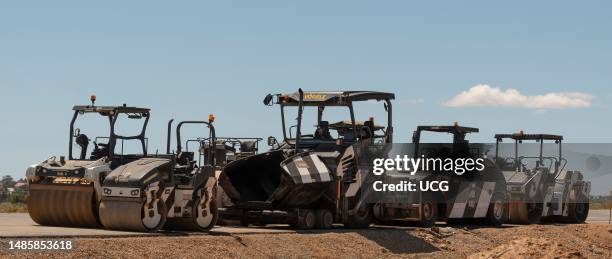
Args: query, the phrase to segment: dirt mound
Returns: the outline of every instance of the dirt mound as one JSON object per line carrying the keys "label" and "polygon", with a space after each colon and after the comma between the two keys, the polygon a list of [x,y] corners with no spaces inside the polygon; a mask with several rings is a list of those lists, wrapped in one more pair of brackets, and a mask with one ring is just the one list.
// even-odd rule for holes
{"label": "dirt mound", "polygon": [[512,241],[510,243],[501,245],[487,251],[485,251],[468,256],[469,259],[484,258],[587,258],[582,253],[574,248],[566,246],[561,243],[545,238],[535,238],[527,237]]}

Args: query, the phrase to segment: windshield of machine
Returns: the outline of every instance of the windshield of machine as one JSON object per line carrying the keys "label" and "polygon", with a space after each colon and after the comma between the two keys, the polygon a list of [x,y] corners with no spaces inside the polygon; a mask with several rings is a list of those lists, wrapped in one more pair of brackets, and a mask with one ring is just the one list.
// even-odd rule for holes
{"label": "windshield of machine", "polygon": [[[330,106],[326,107],[308,106],[304,106],[303,109],[301,125],[301,139],[312,139],[333,141],[337,139],[341,136],[347,139],[354,139],[350,111],[347,106]],[[297,127],[298,107],[294,106],[285,106],[284,108],[285,137],[290,140],[296,139]],[[343,122],[349,123],[347,127],[335,128],[333,127],[334,123]],[[321,121],[318,121],[318,114],[320,109],[322,109]]]}
{"label": "windshield of machine", "polygon": [[71,157],[78,159],[89,159],[98,144],[101,146],[108,143],[108,138],[110,134],[110,123],[108,117],[95,113],[83,113],[79,114],[74,124],[72,135],[72,145],[73,147]]}
{"label": "windshield of machine", "polygon": [[370,101],[353,102],[353,108],[355,113],[356,121],[358,128],[363,125],[365,121],[371,120],[374,128],[372,130],[372,136],[375,143],[384,143],[388,125],[388,112],[384,101],[368,100]]}
{"label": "windshield of machine", "polygon": [[[120,113],[117,118],[114,129],[116,134],[120,136],[127,137],[131,137],[138,136],[142,132],[146,118],[141,116],[140,114],[128,114]],[[143,153],[142,142],[138,139],[118,139],[114,150],[114,154],[119,155],[142,155]],[[145,140],[145,149],[147,144]]]}
{"label": "windshield of machine", "polygon": [[[186,123],[188,124],[183,124],[180,128],[181,148],[180,152],[187,154],[190,158],[190,160],[197,161],[197,165],[202,165],[209,161],[207,156],[210,146],[211,130],[207,125],[200,123],[195,124],[191,123]],[[178,148],[176,144],[176,135],[171,140],[171,149]],[[180,151],[178,150],[171,150],[177,153]],[[174,131],[173,134],[177,134]]]}
{"label": "windshield of machine", "polygon": [[[533,168],[537,166],[541,166],[551,168],[559,159],[559,144],[555,144],[554,141],[545,141],[543,146],[534,141],[519,143],[515,146],[514,140],[505,140],[505,142],[499,143],[497,146],[497,163],[501,165],[504,168],[512,168],[516,169]],[[540,163],[540,152],[542,155],[542,159]]]}

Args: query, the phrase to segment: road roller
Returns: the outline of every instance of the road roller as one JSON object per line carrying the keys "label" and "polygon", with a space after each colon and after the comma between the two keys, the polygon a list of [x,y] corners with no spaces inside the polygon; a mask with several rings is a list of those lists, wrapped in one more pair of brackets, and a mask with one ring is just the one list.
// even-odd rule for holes
{"label": "road roller", "polygon": [[[41,225],[79,227],[99,227],[98,206],[101,196],[101,181],[112,170],[122,165],[146,156],[147,152],[145,133],[151,111],[147,108],[131,107],[126,105],[118,106],[95,106],[96,96],[91,95],[91,105],[78,105],[73,107],[74,112],[70,124],[69,135],[68,158],[64,156],[53,156],[38,164],[30,166],[27,170],[26,175],[29,187],[29,195],[27,201],[29,215],[35,222]],[[78,120],[88,120],[81,117],[95,117],[109,124],[109,135],[94,137],[93,147],[90,147],[91,138],[75,126]],[[122,136],[115,131],[118,121],[124,122],[126,118],[132,120],[136,120],[141,127],[138,136]],[[143,151],[138,154],[123,154],[123,143],[127,140],[139,141],[138,147]],[[81,151],[73,155],[73,144],[77,144]]]}
{"label": "road roller", "polygon": [[[483,224],[499,226],[505,222],[506,205],[506,183],[501,172],[491,159],[487,159],[485,154],[488,148],[484,145],[470,142],[467,136],[479,132],[479,128],[461,126],[456,122],[452,125],[419,125],[413,133],[411,144],[400,144],[390,145],[385,157],[392,158],[397,154],[409,154],[413,158],[421,158],[422,164],[429,164],[415,170],[414,174],[408,174],[404,172],[390,171],[380,178],[380,182],[395,185],[410,182],[420,185],[415,190],[404,193],[388,192],[380,196],[380,202],[375,204],[373,209],[375,217],[382,224],[397,225],[414,224],[424,227],[431,227],[441,220],[451,224]],[[442,167],[442,161],[471,161],[472,165],[460,173]],[[452,142],[433,142],[423,141],[435,134],[452,136]],[[476,169],[475,161],[480,161],[481,169]],[[373,167],[369,164],[366,168]],[[436,162],[440,162],[437,168]],[[422,186],[424,183],[427,190]]]}
{"label": "road roller", "polygon": [[[550,134],[528,134],[521,131],[517,133],[495,135],[496,143],[496,161],[502,169],[508,185],[509,221],[513,223],[524,224],[535,224],[541,221],[556,222],[581,223],[586,220],[589,210],[589,204],[590,182],[585,180],[581,171],[566,169],[567,161],[563,156],[562,147],[563,136]],[[511,140],[511,145],[502,145],[502,140]],[[545,146],[545,141],[552,145]]]}
{"label": "road roller", "polygon": [[[102,184],[102,196],[99,208],[100,220],[103,226],[108,229],[145,232],[154,232],[161,229],[172,230],[206,231],[215,225],[217,218],[217,207],[215,201],[217,182],[215,175],[215,132],[213,124],[214,117],[211,113],[208,121],[181,121],[176,128],[176,152],[171,154],[169,150],[172,120],[168,124],[168,146],[166,154],[145,157],[121,166],[115,169],[106,176]],[[204,125],[207,130],[205,136],[185,141],[185,147],[182,146],[181,131],[184,125],[199,124]],[[198,143],[198,147],[193,150],[189,150],[189,144],[194,142]]]}

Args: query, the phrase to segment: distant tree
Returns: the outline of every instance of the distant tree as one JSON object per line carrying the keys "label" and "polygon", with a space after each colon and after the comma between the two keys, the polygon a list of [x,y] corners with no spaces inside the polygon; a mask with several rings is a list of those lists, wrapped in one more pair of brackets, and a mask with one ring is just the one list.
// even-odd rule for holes
{"label": "distant tree", "polygon": [[4,175],[6,176],[3,176],[1,181],[0,181],[5,188],[12,188],[15,184],[16,183],[13,178],[13,177],[9,175]]}
{"label": "distant tree", "polygon": [[10,196],[9,201],[12,203],[25,203],[27,198],[27,194],[23,192],[15,192]]}

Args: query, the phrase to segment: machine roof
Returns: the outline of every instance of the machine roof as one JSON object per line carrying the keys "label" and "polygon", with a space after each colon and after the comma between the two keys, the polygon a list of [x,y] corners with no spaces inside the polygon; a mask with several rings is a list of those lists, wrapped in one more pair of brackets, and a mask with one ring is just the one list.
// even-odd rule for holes
{"label": "machine roof", "polygon": [[102,106],[82,105],[77,105],[73,107],[73,111],[92,112],[107,113],[111,112],[124,113],[147,113],[151,110],[148,108],[132,107],[124,105],[122,106]]}
{"label": "machine roof", "polygon": [[455,126],[418,126],[417,129],[419,131],[423,131],[444,132],[453,132],[457,131],[463,133],[475,133],[480,132],[478,128],[471,127]]}
{"label": "machine roof", "polygon": [[[372,91],[308,91],[304,93],[304,100],[303,98],[304,105],[319,105],[323,104],[330,105],[341,105],[347,102],[352,101],[382,100],[390,99],[391,101],[396,96],[392,93]],[[288,94],[282,94],[280,101],[284,104],[297,104],[299,101],[299,92]]]}
{"label": "machine roof", "polygon": [[495,135],[495,139],[499,139],[508,138],[516,140],[541,140],[539,139],[546,140],[563,140],[563,136],[559,135],[545,134],[525,134],[521,132],[520,133],[506,134],[497,134]]}

